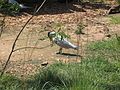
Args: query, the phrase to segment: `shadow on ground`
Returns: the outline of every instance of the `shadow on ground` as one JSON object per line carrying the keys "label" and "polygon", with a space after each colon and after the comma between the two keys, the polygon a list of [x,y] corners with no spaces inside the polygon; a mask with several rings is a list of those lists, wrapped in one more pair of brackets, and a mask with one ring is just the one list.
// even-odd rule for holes
{"label": "shadow on ground", "polygon": [[82,57],[80,55],[67,53],[63,53],[59,54],[61,53],[57,53],[55,54],[66,56],[77,57],[75,56],[80,57]]}
{"label": "shadow on ground", "polygon": [[[59,2],[51,3],[46,3],[43,7],[39,12],[37,15],[41,15],[50,14],[52,15],[57,14],[67,13],[80,12],[86,12],[85,9],[109,9],[111,6],[107,4],[99,3],[93,3],[87,2],[81,3],[74,1],[75,2],[67,3],[57,3]],[[33,14],[33,13],[35,10],[35,5],[32,7],[34,8],[23,10],[22,9],[18,15],[27,15],[24,13],[32,14]],[[5,14],[5,12],[0,12],[3,13]],[[39,6],[38,4],[37,6]]]}
{"label": "shadow on ground", "polygon": [[99,2],[93,3],[87,2],[85,2],[81,4],[83,8],[88,9],[110,9],[111,7],[111,5]]}

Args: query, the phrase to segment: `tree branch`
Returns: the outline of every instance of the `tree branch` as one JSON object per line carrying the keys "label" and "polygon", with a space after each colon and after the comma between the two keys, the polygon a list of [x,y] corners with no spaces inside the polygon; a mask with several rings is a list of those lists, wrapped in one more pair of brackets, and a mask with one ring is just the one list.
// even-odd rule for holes
{"label": "tree branch", "polygon": [[43,47],[22,47],[14,50],[13,52],[15,52],[19,50],[25,49],[29,48],[28,49],[30,48],[37,49],[43,49],[48,47],[52,45],[50,44],[51,45],[47,45]]}
{"label": "tree branch", "polygon": [[5,25],[5,21],[6,15],[4,15],[3,18],[2,22],[0,23],[2,23],[1,26],[0,36],[1,38]]}
{"label": "tree branch", "polygon": [[35,13],[34,11],[34,13],[28,20],[22,28],[15,39],[14,43],[13,41],[12,49],[5,64],[1,73],[0,77],[1,79],[3,75],[8,64],[12,55],[14,51],[14,49],[16,45],[16,43],[19,37],[27,25],[38,12],[40,10],[47,0],[44,0],[41,5],[40,5],[36,11]]}

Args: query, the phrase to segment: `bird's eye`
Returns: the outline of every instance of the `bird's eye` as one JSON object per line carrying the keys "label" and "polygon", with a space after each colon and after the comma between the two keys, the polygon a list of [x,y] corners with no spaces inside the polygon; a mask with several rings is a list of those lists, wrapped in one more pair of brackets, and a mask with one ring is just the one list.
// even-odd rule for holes
{"label": "bird's eye", "polygon": [[55,34],[50,35],[53,37],[54,37],[57,35]]}

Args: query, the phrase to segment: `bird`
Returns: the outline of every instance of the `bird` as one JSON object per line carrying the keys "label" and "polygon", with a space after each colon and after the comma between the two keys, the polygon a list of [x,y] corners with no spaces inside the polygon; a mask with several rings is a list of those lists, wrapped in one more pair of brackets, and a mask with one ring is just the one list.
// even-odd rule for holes
{"label": "bird", "polygon": [[19,3],[15,0],[9,0],[8,3],[20,5],[18,6],[22,9],[32,8]]}
{"label": "bird", "polygon": [[69,48],[76,50],[80,49],[79,48],[79,47],[73,44],[66,39],[68,38],[63,38],[63,36],[58,33],[54,31],[50,31],[49,33],[48,31],[48,36],[50,40],[50,42],[52,42],[51,46],[52,44],[52,47],[54,43],[58,45],[60,48],[58,53],[61,54],[62,54],[62,50],[63,48],[67,49],[71,49]]}

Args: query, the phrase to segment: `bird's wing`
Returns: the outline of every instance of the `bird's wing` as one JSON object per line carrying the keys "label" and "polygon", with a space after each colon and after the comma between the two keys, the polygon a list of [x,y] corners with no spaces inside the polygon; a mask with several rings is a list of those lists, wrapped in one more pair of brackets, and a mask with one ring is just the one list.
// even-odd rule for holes
{"label": "bird's wing", "polygon": [[62,39],[55,39],[55,43],[61,47],[66,48],[70,48],[77,49],[78,47],[70,42],[66,39],[60,40]]}

